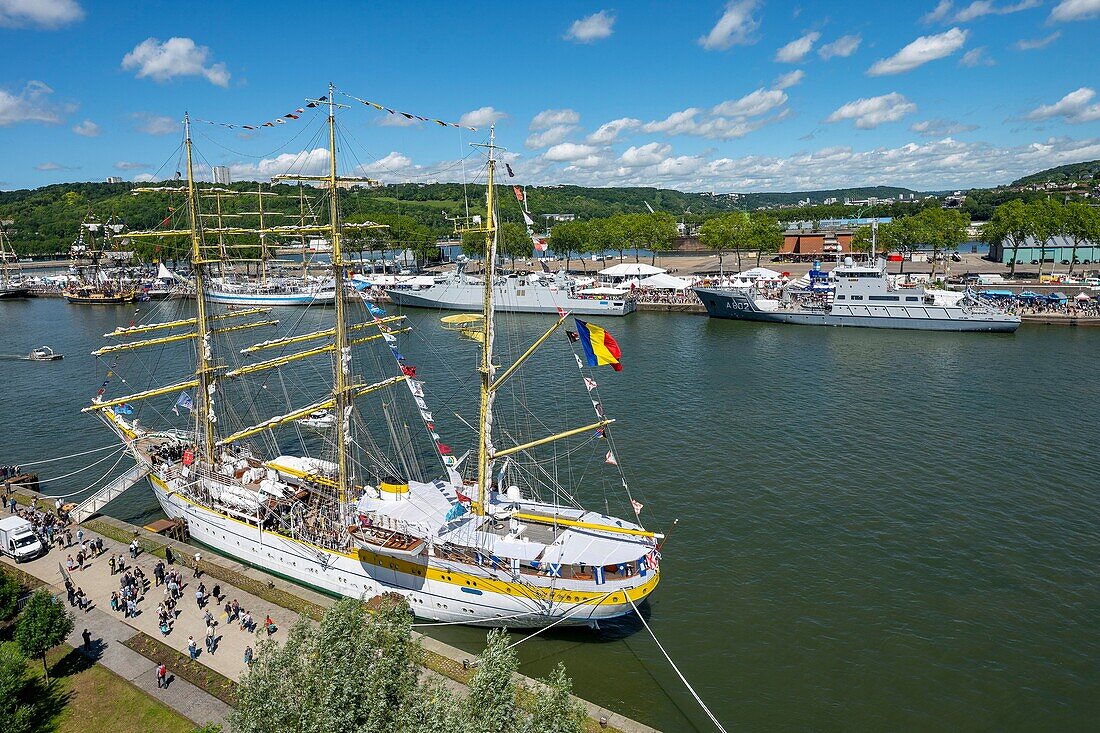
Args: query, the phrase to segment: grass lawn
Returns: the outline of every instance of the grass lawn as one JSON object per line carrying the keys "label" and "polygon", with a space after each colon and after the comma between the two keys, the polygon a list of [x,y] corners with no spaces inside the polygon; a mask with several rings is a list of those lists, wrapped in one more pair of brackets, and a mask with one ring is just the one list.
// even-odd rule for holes
{"label": "grass lawn", "polygon": [[34,729],[36,733],[86,733],[90,731],[110,731],[114,733],[188,733],[196,728],[193,723],[117,675],[94,663],[66,644],[51,651],[47,656],[53,685],[47,694],[42,682],[42,666],[40,660],[29,660],[28,666],[34,678],[32,688],[41,705]]}

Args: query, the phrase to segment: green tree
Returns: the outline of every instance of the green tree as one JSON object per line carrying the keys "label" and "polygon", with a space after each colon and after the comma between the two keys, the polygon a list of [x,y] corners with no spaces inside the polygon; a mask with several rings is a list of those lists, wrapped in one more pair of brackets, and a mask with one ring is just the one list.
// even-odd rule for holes
{"label": "green tree", "polygon": [[867,225],[857,227],[854,231],[851,244],[851,248],[853,252],[865,253],[870,252],[874,238],[871,226]]}
{"label": "green tree", "polygon": [[17,610],[17,605],[21,590],[21,586],[14,574],[9,573],[0,568],[0,622],[6,621],[14,616]]}
{"label": "green tree", "polygon": [[587,715],[582,705],[571,696],[572,684],[567,675],[563,664],[559,663],[550,676],[542,681],[546,689],[536,693],[526,733],[584,733],[587,729]]}
{"label": "green tree", "polygon": [[33,707],[23,702],[25,691],[29,683],[26,658],[15,643],[0,643],[0,729],[7,733],[29,733],[32,729]]}
{"label": "green tree", "polygon": [[1077,250],[1081,244],[1090,241],[1095,245],[1100,244],[1100,210],[1079,202],[1071,202],[1065,206],[1065,233],[1073,242],[1069,269],[1069,273],[1073,272],[1074,266],[1077,262]]}
{"label": "green tree", "polygon": [[583,256],[586,246],[589,226],[587,222],[575,220],[556,224],[550,229],[550,246],[555,252],[566,256],[566,267],[568,271],[573,253],[581,253],[582,268],[587,271]]}
{"label": "green tree", "polygon": [[[1056,200],[1044,199],[1026,205],[1027,213],[1030,220],[1032,233],[1040,246],[1039,269],[1039,275],[1041,279],[1047,248],[1055,238],[1063,233],[1066,224],[1065,207]],[[1052,271],[1056,268],[1052,265]]]}
{"label": "green tree", "polygon": [[42,660],[46,683],[49,684],[49,677],[45,658],[48,651],[64,641],[74,628],[74,622],[72,617],[60,601],[55,598],[45,589],[33,592],[17,622],[14,637],[25,655]]}
{"label": "green tree", "polygon": [[518,667],[518,658],[514,650],[509,647],[509,638],[506,632],[500,629],[494,629],[488,633],[486,648],[479,658],[477,670],[469,682],[469,693],[463,704],[463,717],[464,729],[470,733],[507,733],[518,730],[515,700],[517,690],[514,675]]}
{"label": "green tree", "polygon": [[507,256],[511,261],[514,270],[516,258],[526,258],[531,256],[533,248],[533,242],[527,234],[525,227],[516,223],[506,222],[500,225],[500,234],[498,242],[498,248],[502,256]]}
{"label": "green tree", "polygon": [[775,253],[780,250],[784,240],[782,229],[778,221],[772,215],[762,212],[755,212],[749,216],[748,240],[749,246],[756,251],[756,265],[760,267],[762,255]]}
{"label": "green tree", "polygon": [[1010,276],[1014,277],[1019,258],[1018,253],[1019,248],[1034,231],[1031,218],[1027,206],[1021,200],[1013,200],[998,206],[994,211],[990,219],[982,229],[981,240],[990,245],[1008,245],[1012,250],[1012,257],[1010,263]]}
{"label": "green tree", "polygon": [[651,251],[651,264],[655,265],[657,253],[669,251],[673,248],[678,232],[676,218],[670,214],[663,211],[646,215],[637,215],[642,218],[638,221],[639,233],[639,239],[643,246]]}
{"label": "green tree", "polygon": [[938,208],[926,208],[917,214],[906,219],[906,225],[912,233],[912,238],[920,243],[929,245],[933,251],[933,261],[931,275],[935,275],[941,252],[956,248],[966,240],[969,217],[961,211]]}
{"label": "green tree", "polygon": [[741,252],[745,245],[749,228],[749,216],[742,213],[734,213],[708,219],[702,224],[699,235],[701,243],[709,249],[716,252],[719,258],[720,268],[724,274],[723,256],[726,251],[732,250],[736,253],[738,272],[742,270]]}

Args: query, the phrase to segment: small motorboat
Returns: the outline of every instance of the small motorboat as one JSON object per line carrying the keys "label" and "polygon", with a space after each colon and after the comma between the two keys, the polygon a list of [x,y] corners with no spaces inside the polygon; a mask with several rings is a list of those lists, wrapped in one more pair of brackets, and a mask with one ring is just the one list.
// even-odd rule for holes
{"label": "small motorboat", "polygon": [[311,429],[321,430],[333,427],[335,424],[335,417],[329,410],[325,409],[313,411],[309,416],[296,420],[300,424]]}
{"label": "small motorboat", "polygon": [[63,359],[63,354],[55,353],[49,346],[41,346],[31,351],[25,358],[26,360],[41,361],[51,361]]}

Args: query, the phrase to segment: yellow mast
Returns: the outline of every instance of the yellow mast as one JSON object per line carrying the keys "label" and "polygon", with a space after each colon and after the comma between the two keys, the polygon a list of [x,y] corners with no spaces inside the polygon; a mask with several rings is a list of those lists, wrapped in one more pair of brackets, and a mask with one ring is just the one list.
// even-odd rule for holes
{"label": "yellow mast", "polygon": [[335,437],[338,471],[337,475],[338,497],[343,512],[348,496],[347,490],[350,484],[348,473],[347,456],[349,426],[348,403],[348,379],[350,375],[351,351],[347,336],[345,314],[344,270],[338,222],[338,200],[335,121],[334,86],[330,81],[328,95],[329,117],[330,167],[328,179],[330,190],[330,235],[332,250],[332,264],[335,292],[334,365],[333,400],[335,415]]}
{"label": "yellow mast", "polygon": [[194,284],[196,291],[196,342],[197,360],[195,373],[197,378],[196,421],[196,430],[201,458],[209,463],[214,457],[213,409],[211,393],[214,383],[214,373],[205,299],[204,267],[207,263],[202,250],[197,194],[194,180],[189,116],[185,112],[185,139],[187,159],[188,199],[191,243],[191,257],[194,270]]}
{"label": "yellow mast", "polygon": [[492,300],[495,271],[496,248],[495,244],[494,185],[495,160],[494,155],[495,125],[491,125],[488,149],[487,190],[486,201],[487,219],[484,227],[485,239],[483,277],[484,281],[483,294],[482,345],[481,361],[479,369],[480,377],[478,466],[477,476],[478,500],[474,509],[477,515],[484,515],[490,478],[490,462],[492,458],[491,432],[493,367],[492,362],[493,338],[493,305]]}

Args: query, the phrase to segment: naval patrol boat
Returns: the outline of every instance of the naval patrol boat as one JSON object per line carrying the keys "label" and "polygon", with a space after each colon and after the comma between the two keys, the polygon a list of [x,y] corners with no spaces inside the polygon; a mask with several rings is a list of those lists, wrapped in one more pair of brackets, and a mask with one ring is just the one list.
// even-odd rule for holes
{"label": "naval patrol boat", "polygon": [[[513,274],[497,276],[494,281],[495,308],[497,312],[557,314],[564,311],[577,315],[600,316],[623,316],[635,311],[635,302],[626,294],[586,293],[564,272],[553,273]],[[431,286],[387,289],[388,296],[397,305],[432,308],[446,310],[477,311],[482,307],[484,286],[482,282],[469,277],[465,271],[467,262],[460,258],[455,272],[439,277]]]}
{"label": "naval patrol boat", "polygon": [[968,292],[957,299],[946,300],[926,291],[922,286],[904,286],[891,282],[886,271],[886,261],[880,257],[874,264],[855,263],[849,256],[829,274],[833,284],[830,289],[802,291],[788,285],[773,292],[768,292],[756,286],[727,288],[694,288],[710,317],[793,324],[946,331],[1013,332],[1020,326],[1021,318],[981,302]]}

